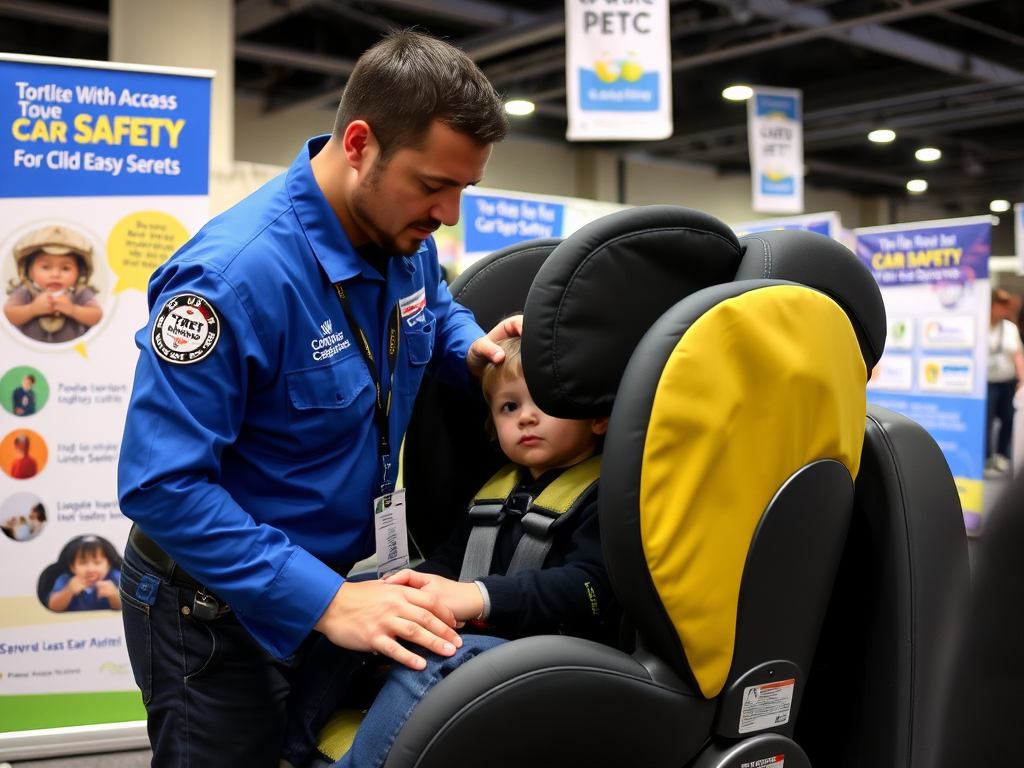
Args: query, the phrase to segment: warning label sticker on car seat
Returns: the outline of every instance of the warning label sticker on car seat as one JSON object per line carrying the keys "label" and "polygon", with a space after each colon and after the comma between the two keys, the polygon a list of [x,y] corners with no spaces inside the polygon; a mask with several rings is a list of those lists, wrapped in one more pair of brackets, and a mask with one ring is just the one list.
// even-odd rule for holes
{"label": "warning label sticker on car seat", "polygon": [[[795,686],[795,679],[781,681],[744,688],[743,701],[738,731],[742,734],[785,725],[789,720]],[[775,764],[768,764],[775,768],[780,768]]]}

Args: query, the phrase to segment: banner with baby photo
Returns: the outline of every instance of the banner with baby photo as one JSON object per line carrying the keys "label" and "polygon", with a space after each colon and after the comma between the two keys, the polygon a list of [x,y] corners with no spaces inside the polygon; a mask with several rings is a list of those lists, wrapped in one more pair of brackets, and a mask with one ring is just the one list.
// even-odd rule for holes
{"label": "banner with baby photo", "polygon": [[122,552],[131,523],[118,511],[116,465],[138,351],[133,336],[147,321],[146,286],[152,271],[202,226],[208,216],[210,72],[0,54],[0,272],[5,292],[0,334],[0,587],[0,733],[139,720],[146,717],[125,650],[117,588]]}
{"label": "banner with baby photo", "polygon": [[990,291],[988,264],[991,248],[991,217],[975,217],[855,229],[857,254],[872,272],[881,289],[888,323],[884,353],[873,371],[868,386],[868,401],[903,414],[920,423],[939,444],[956,482],[968,532],[980,532],[983,503],[986,427],[986,371],[988,354]]}

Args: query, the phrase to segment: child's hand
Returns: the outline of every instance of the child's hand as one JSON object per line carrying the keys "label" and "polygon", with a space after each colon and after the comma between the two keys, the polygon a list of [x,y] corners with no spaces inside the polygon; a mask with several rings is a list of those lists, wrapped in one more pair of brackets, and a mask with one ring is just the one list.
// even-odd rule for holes
{"label": "child's hand", "polygon": [[476,583],[462,583],[431,574],[426,574],[410,570],[402,570],[385,578],[386,583],[413,587],[434,595],[451,610],[457,621],[462,622],[478,619],[483,609],[483,597]]}
{"label": "child's hand", "polygon": [[36,317],[44,315],[51,315],[54,311],[54,307],[51,295],[46,292],[41,292],[32,299],[26,306],[31,310],[32,317]]}
{"label": "child's hand", "polygon": [[71,590],[74,595],[78,595],[88,587],[90,586],[89,582],[82,576],[74,575],[67,583],[66,588]]}
{"label": "child's hand", "polygon": [[75,305],[67,293],[63,292],[59,294],[46,294],[51,297],[52,312],[55,314],[60,313],[69,316],[73,315]]}
{"label": "child's hand", "polygon": [[110,599],[118,595],[118,587],[109,579],[99,581],[95,583],[96,591],[98,596]]}

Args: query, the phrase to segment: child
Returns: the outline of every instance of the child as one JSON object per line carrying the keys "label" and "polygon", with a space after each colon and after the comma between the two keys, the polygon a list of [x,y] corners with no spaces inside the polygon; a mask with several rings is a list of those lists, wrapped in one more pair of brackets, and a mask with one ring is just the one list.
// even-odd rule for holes
{"label": "child", "polygon": [[12,395],[12,403],[14,416],[26,416],[33,415],[36,410],[35,392],[31,390],[36,380],[34,376],[30,374],[24,377],[21,387],[15,388]]}
{"label": "child", "polygon": [[102,319],[102,309],[95,299],[95,289],[87,286],[92,274],[92,247],[80,234],[62,226],[49,226],[29,233],[15,244],[14,253],[21,285],[14,284],[4,308],[7,319],[27,336],[38,341],[51,342],[65,342],[78,338]]}
{"label": "child", "polygon": [[[382,766],[396,735],[421,697],[448,672],[484,650],[512,639],[539,634],[571,634],[598,638],[604,630],[604,620],[613,595],[605,569],[599,536],[596,489],[592,490],[582,505],[557,530],[543,566],[505,576],[523,533],[522,510],[566,469],[581,463],[599,451],[608,418],[569,420],[550,417],[535,406],[523,379],[519,337],[499,342],[507,354],[502,363],[488,365],[482,376],[483,393],[489,405],[488,429],[507,457],[517,465],[518,483],[507,497],[506,516],[499,529],[489,575],[466,583],[458,581],[472,528],[468,514],[463,516],[448,541],[414,571],[401,571],[386,578],[389,582],[413,586],[432,593],[453,611],[458,622],[469,622],[463,630],[463,644],[455,655],[447,659],[416,648],[427,660],[426,670],[414,670],[395,663],[388,679],[359,729],[354,744],[338,765]],[[300,766],[312,745],[312,736],[326,720],[348,682],[333,673],[345,664],[344,678],[355,667],[350,654],[321,638],[312,653],[347,660],[321,664],[315,655],[304,665],[318,675],[320,690],[311,696],[300,691],[293,701],[293,714],[284,758]],[[299,703],[316,701],[312,708]],[[304,740],[296,734],[305,727]]]}
{"label": "child", "polygon": [[27,479],[36,475],[38,471],[38,467],[34,458],[29,455],[30,447],[30,440],[28,434],[22,433],[14,437],[13,446],[18,456],[12,463],[10,470],[10,476],[15,479]]}
{"label": "child", "polygon": [[120,571],[112,565],[111,554],[100,539],[94,536],[85,536],[73,542],[66,554],[69,571],[58,576],[48,598],[47,605],[50,610],[57,612],[71,611],[120,610],[119,583]]}

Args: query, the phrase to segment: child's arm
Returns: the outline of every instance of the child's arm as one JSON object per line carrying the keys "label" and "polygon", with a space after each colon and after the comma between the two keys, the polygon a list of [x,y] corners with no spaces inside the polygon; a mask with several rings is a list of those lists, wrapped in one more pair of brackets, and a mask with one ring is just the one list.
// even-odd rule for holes
{"label": "child's arm", "polygon": [[74,303],[67,294],[62,294],[54,298],[54,309],[64,315],[88,327],[95,325],[102,318],[103,310],[95,300],[91,299],[81,304]]}
{"label": "child's arm", "polygon": [[409,570],[403,570],[385,578],[388,583],[413,587],[435,596],[452,611],[457,621],[462,622],[474,620],[481,616],[483,609],[483,596],[476,582],[463,583],[437,575]]}
{"label": "child's arm", "polygon": [[[480,579],[488,592],[490,607],[487,623],[502,637],[512,638],[538,634],[558,633],[563,627],[577,628],[581,633],[596,630],[611,602],[613,594],[603,559],[595,496],[585,507],[577,512],[577,519],[568,523],[574,526],[567,546],[556,544],[551,560],[556,564],[548,568],[526,570],[507,576],[490,575]],[[557,550],[565,552],[561,557]]]}
{"label": "child's arm", "polygon": [[78,594],[83,591],[86,585],[83,579],[78,576],[72,576],[61,589],[51,592],[48,601],[48,606],[52,611],[59,612],[65,611],[68,607],[72,599]]}
{"label": "child's arm", "polygon": [[121,601],[117,584],[113,581],[109,579],[104,579],[96,583],[97,596],[98,595],[107,599],[112,610],[121,610]]}
{"label": "child's arm", "polygon": [[15,326],[20,327],[39,316],[52,314],[51,302],[45,293],[39,293],[32,301],[25,303],[18,303],[13,295],[5,302],[4,313],[10,323]]}

